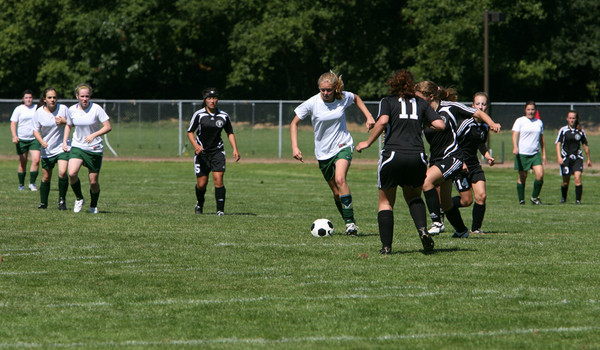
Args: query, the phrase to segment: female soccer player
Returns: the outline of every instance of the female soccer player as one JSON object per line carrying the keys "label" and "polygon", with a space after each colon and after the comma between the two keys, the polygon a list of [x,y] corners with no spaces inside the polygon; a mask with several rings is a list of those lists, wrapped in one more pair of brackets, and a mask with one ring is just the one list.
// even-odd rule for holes
{"label": "female soccer player", "polygon": [[513,149],[513,153],[515,157],[514,169],[518,171],[519,175],[517,183],[517,192],[520,205],[525,205],[524,192],[528,172],[531,168],[534,173],[535,177],[531,199],[532,204],[537,205],[543,204],[539,198],[543,183],[544,168],[543,167],[546,163],[546,152],[545,143],[543,135],[543,122],[539,119],[535,118],[537,108],[534,101],[527,101],[525,108],[525,115],[517,119],[513,125],[512,129],[513,133],[512,137]]}
{"label": "female soccer player", "polygon": [[194,113],[187,131],[188,138],[194,147],[195,153],[194,160],[197,183],[195,188],[196,200],[195,213],[200,215],[203,211],[209,174],[212,170],[215,189],[216,214],[220,216],[224,214],[226,191],[223,180],[226,164],[225,151],[221,134],[224,129],[233,150],[233,158],[237,163],[240,158],[234,133],[229,115],[217,107],[219,94],[216,88],[208,88],[203,91],[203,107]]}
{"label": "female soccer player", "polygon": [[[430,145],[430,153],[429,168],[423,186],[423,192],[433,222],[429,233],[434,235],[444,231],[444,226],[441,220],[440,202],[446,216],[455,229],[453,238],[468,238],[469,230],[464,224],[457,205],[453,204],[451,195],[452,191],[452,180],[463,171],[462,151],[457,142],[457,131],[474,122],[474,117],[490,125],[491,129],[498,132],[501,126],[496,123],[484,112],[456,102],[457,95],[455,90],[442,88],[430,81],[424,81],[417,84],[416,89],[417,96],[424,98],[445,120],[446,128],[443,132],[435,132],[427,128],[424,130],[424,134]],[[435,187],[439,187],[439,192]]]}
{"label": "female soccer player", "polygon": [[425,251],[431,251],[434,247],[434,241],[427,231],[427,224],[425,204],[421,198],[422,186],[426,175],[427,163],[422,137],[423,126],[427,125],[433,130],[442,130],[446,127],[444,122],[436,112],[420,97],[415,96],[414,82],[412,74],[406,70],[399,70],[388,81],[391,96],[383,98],[380,102],[377,121],[367,140],[358,143],[356,150],[360,152],[370,146],[381,134],[386,129],[385,140],[378,167],[378,189],[379,197],[378,220],[380,238],[382,245],[380,254],[390,254],[393,240],[394,217],[393,210],[396,198],[397,187],[402,186],[403,195]]}
{"label": "female soccer player", "polygon": [[103,153],[103,144],[101,136],[111,131],[111,125],[108,116],[102,107],[90,101],[93,91],[89,84],[78,84],[75,89],[75,93],[78,103],[70,107],[63,142],[64,151],[69,151],[68,140],[71,129],[75,126],[70,151],[70,157],[68,165],[69,181],[76,197],[74,212],[80,212],[85,201],[82,193],[80,180],[77,174],[82,166],[87,167],[89,172],[90,194],[90,213],[95,214],[99,213],[97,205],[100,193],[99,174],[102,165]]}
{"label": "female soccer player", "polygon": [[582,186],[581,177],[583,170],[583,161],[584,157],[580,145],[582,145],[586,154],[588,167],[592,166],[591,158],[586,135],[584,131],[579,124],[579,113],[574,110],[570,110],[566,118],[568,124],[560,129],[556,141],[556,147],[557,157],[563,179],[561,187],[561,198],[560,203],[566,202],[571,175],[574,175],[575,181],[576,204],[580,204],[582,196]]}
{"label": "female soccer player", "polygon": [[[463,161],[467,168],[467,172],[459,175],[454,181],[455,186],[459,192],[460,196],[454,197],[452,202],[459,207],[469,207],[473,202],[473,194],[475,198],[475,204],[473,204],[471,234],[482,234],[481,228],[486,208],[486,178],[477,155],[478,150],[482,154],[490,166],[494,165],[495,160],[491,155],[486,145],[486,141],[489,133],[489,125],[475,121],[466,125],[458,130],[458,137],[459,145],[463,152]],[[486,112],[488,104],[488,95],[484,92],[478,92],[474,95],[472,106],[474,108]]]}
{"label": "female soccer player", "polygon": [[26,169],[28,158],[28,154],[31,154],[30,178],[29,189],[37,192],[36,181],[39,172],[40,152],[40,145],[33,135],[32,122],[36,110],[36,106],[33,102],[33,94],[31,90],[24,90],[22,97],[23,103],[15,108],[10,119],[11,123],[10,127],[12,135],[12,141],[16,146],[17,154],[19,158],[18,171],[19,191],[23,191],[25,187],[24,183],[26,174]]}
{"label": "female soccer player", "polygon": [[375,123],[374,119],[359,96],[351,92],[343,91],[344,85],[341,78],[331,71],[321,75],[318,81],[318,87],[320,92],[298,106],[295,110],[296,114],[290,125],[292,152],[294,158],[303,162],[303,158],[297,142],[298,132],[298,123],[310,116],[314,131],[315,155],[322,173],[330,188],[333,193],[335,203],[346,225],[346,235],[358,235],[358,230],[354,216],[351,192],[346,181],[347,173],[352,159],[353,139],[346,126],[345,111],[354,101],[366,118],[367,130],[371,129]]}
{"label": "female soccer player", "polygon": [[42,170],[42,181],[40,187],[40,204],[37,209],[46,209],[48,204],[48,200],[51,184],[53,168],[58,164],[58,185],[59,191],[58,210],[67,210],[65,199],[68,188],[67,168],[69,159],[69,153],[62,148],[65,128],[69,114],[69,110],[65,105],[57,103],[57,93],[54,88],[48,87],[43,92],[40,101],[40,103],[33,120],[33,133],[37,141],[41,144]]}

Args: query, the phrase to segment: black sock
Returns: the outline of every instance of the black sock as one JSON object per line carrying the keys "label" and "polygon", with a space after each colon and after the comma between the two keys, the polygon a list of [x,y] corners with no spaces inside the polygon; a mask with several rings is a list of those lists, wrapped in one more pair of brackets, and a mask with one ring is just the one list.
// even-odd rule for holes
{"label": "black sock", "polygon": [[568,193],[568,187],[570,186],[566,185],[568,186],[561,186],[561,192],[562,198],[566,200]]}
{"label": "black sock", "polygon": [[195,190],[195,192],[197,200],[197,204],[196,204],[202,211],[205,202],[205,198],[206,188],[202,189],[199,189],[196,185]]}
{"label": "black sock", "polygon": [[414,223],[417,230],[423,229],[427,226],[426,211],[425,204],[420,196],[419,198],[414,199],[408,204],[410,213]]}
{"label": "black sock", "polygon": [[66,195],[68,191],[68,177],[66,176],[62,178],[60,177],[58,178],[59,198],[59,200],[64,200],[66,199]]}
{"label": "black sock", "polygon": [[429,211],[432,221],[441,222],[441,211],[440,207],[439,198],[437,191],[434,187],[433,189],[424,192],[425,200],[427,204],[427,208]]}
{"label": "black sock", "polygon": [[460,208],[462,207],[461,203],[461,199],[460,196],[456,196],[452,198],[452,202],[454,207]]}
{"label": "black sock", "polygon": [[581,201],[582,195],[582,185],[578,185],[580,186],[575,186],[576,198],[577,201]]}
{"label": "black sock", "polygon": [[453,206],[450,210],[446,211],[445,210],[446,217],[448,220],[452,225],[457,232],[463,232],[468,229],[467,228],[464,223],[459,210],[458,208]]}
{"label": "black sock", "polygon": [[76,183],[71,184],[71,188],[72,188],[77,200],[79,200],[83,199],[83,196],[81,188],[81,183],[78,178]]}
{"label": "black sock", "polygon": [[394,215],[392,210],[383,210],[378,212],[378,222],[380,238],[383,247],[390,247],[391,249],[393,239],[394,219]]}
{"label": "black sock", "polygon": [[485,203],[481,205],[476,203],[475,202],[473,206],[472,217],[472,231],[476,230],[481,229],[482,223],[484,216],[486,208],[486,207]]}
{"label": "black sock", "polygon": [[100,193],[100,188],[97,193],[96,191],[94,194],[90,188],[90,197],[91,199],[90,204],[90,208],[94,208],[98,206],[97,205]]}
{"label": "black sock", "polygon": [[215,197],[217,209],[218,212],[224,212],[225,203],[226,191],[225,187],[221,187],[217,188],[215,186]]}

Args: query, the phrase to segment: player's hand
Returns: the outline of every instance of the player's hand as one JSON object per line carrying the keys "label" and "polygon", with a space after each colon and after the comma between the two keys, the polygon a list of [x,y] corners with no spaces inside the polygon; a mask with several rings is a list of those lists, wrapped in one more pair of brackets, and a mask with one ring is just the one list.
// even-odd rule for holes
{"label": "player's hand", "polygon": [[498,133],[499,133],[501,129],[501,125],[498,123],[492,123],[494,124],[490,125],[490,129],[495,132]]}
{"label": "player's hand", "polygon": [[513,155],[518,155],[519,153],[518,147],[514,147],[513,150]]}
{"label": "player's hand", "polygon": [[86,143],[90,143],[96,138],[92,135],[94,134],[89,134],[91,135],[87,135],[84,139],[84,140]]}
{"label": "player's hand", "polygon": [[16,144],[17,143],[19,142],[19,138],[16,136],[12,138],[12,142]]}
{"label": "player's hand", "polygon": [[238,162],[240,159],[240,154],[237,152],[233,152],[233,157],[236,162]]}
{"label": "player's hand", "polygon": [[42,141],[41,146],[43,149],[46,149],[48,145],[48,143],[46,141]]}
{"label": "player's hand", "polygon": [[301,162],[303,162],[302,152],[299,149],[295,148],[297,149],[293,149],[293,157]]}
{"label": "player's hand", "polygon": [[368,148],[370,146],[367,141],[363,141],[358,143],[355,149],[356,149],[356,151],[360,153],[362,150]]}
{"label": "player's hand", "polygon": [[203,152],[204,149],[202,145],[196,145],[194,146],[195,152],[195,154],[199,155],[199,154]]}
{"label": "player's hand", "polygon": [[367,126],[367,131],[369,131],[374,127],[376,123],[373,117],[371,116],[372,117],[367,117],[366,128]]}
{"label": "player's hand", "polygon": [[592,167],[592,163],[591,160],[588,159],[587,163],[588,165],[588,167]]}
{"label": "player's hand", "polygon": [[491,157],[487,159],[488,164],[491,166],[493,166],[495,163],[495,159],[492,157]]}

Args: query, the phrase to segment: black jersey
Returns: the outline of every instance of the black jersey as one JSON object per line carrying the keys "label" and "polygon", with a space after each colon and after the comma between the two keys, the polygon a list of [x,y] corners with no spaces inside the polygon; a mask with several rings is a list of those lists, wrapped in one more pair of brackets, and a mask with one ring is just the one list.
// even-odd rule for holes
{"label": "black jersey", "polygon": [[487,140],[489,133],[489,126],[484,123],[479,123],[473,122],[468,124],[467,124],[461,129],[459,131],[458,137],[459,145],[463,153],[463,162],[467,165],[468,169],[472,169],[479,164],[478,154],[479,146]]}
{"label": "black jersey", "polygon": [[435,162],[446,158],[453,157],[462,160],[463,155],[457,140],[457,134],[459,130],[469,124],[474,122],[473,115],[477,111],[473,108],[468,107],[461,103],[445,101],[441,101],[438,107],[438,112],[442,117],[446,124],[445,130],[441,132],[437,132],[428,128],[424,130],[425,137],[430,145],[430,164],[434,164]]}
{"label": "black jersey", "polygon": [[568,156],[573,155],[580,159],[583,159],[583,153],[580,147],[581,144],[588,144],[585,132],[581,129],[575,129],[571,128],[567,125],[560,129],[555,143],[561,143],[561,155],[564,159]]}
{"label": "black jersey", "polygon": [[440,117],[429,105],[426,101],[419,97],[414,97],[409,99],[401,98],[394,96],[390,96],[382,99],[379,104],[378,120],[381,115],[389,115],[389,121],[385,133],[384,150],[403,151],[413,153],[424,153],[424,147],[422,137],[422,132],[425,125],[429,125],[435,120],[440,119]]}
{"label": "black jersey", "polygon": [[206,152],[221,150],[223,150],[223,141],[221,137],[221,131],[224,130],[228,134],[234,133],[229,115],[225,112],[218,109],[216,114],[212,114],[207,111],[206,108],[202,108],[194,113],[187,131],[192,132],[196,131],[196,140],[198,144],[202,145]]}

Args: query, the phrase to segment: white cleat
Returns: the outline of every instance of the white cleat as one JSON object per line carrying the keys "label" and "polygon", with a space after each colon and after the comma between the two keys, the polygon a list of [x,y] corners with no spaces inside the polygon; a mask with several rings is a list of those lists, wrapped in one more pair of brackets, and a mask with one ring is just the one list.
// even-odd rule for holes
{"label": "white cleat", "polygon": [[34,192],[37,191],[38,191],[38,189],[35,184],[29,184],[28,189],[29,187],[29,190]]}
{"label": "white cleat", "polygon": [[90,207],[90,213],[93,214],[98,214],[99,212],[98,208],[96,207]]}
{"label": "white cleat", "polygon": [[346,235],[352,236],[356,236],[358,233],[358,226],[354,223],[350,223],[346,224]]}
{"label": "white cleat", "polygon": [[445,231],[445,227],[443,223],[441,222],[434,222],[436,221],[432,222],[431,228],[427,232],[431,235],[437,235]]}
{"label": "white cleat", "polygon": [[76,213],[80,212],[85,201],[84,199],[80,199],[82,200],[77,200],[75,201],[73,211]]}

